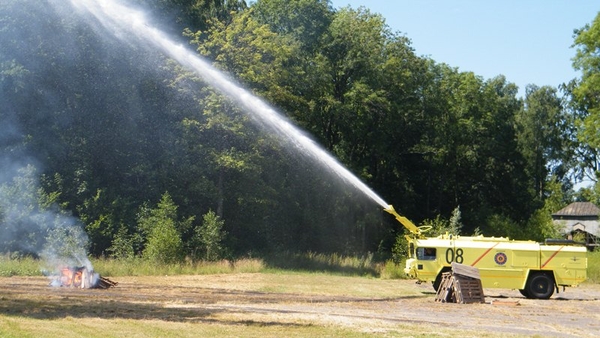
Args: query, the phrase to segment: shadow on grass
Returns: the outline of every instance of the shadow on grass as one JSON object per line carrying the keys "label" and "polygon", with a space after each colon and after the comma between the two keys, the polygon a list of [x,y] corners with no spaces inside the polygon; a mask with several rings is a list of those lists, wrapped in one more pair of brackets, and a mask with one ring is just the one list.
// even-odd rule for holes
{"label": "shadow on grass", "polygon": [[[18,299],[12,299],[5,296],[0,296],[0,316],[7,316],[22,317],[43,320],[52,320],[70,317],[75,318],[123,319],[128,320],[155,320],[188,323],[211,323],[227,325],[244,325],[294,327],[311,326],[306,324],[280,322],[258,321],[244,319],[244,310],[239,308],[215,307],[192,307],[186,308],[185,304],[175,307],[166,307],[162,304],[146,304],[135,301],[105,300],[65,297],[44,300]],[[220,319],[217,315],[223,313],[230,313],[240,318],[239,320],[233,319]]]}

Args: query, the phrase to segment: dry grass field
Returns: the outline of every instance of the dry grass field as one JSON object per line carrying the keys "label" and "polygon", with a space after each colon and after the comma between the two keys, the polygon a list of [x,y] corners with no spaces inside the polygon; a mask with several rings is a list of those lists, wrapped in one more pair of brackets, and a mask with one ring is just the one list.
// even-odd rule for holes
{"label": "dry grass field", "polygon": [[108,290],[49,287],[49,280],[43,277],[0,277],[0,337],[278,337],[429,337],[433,336],[480,337],[546,336],[567,337],[593,337],[600,333],[600,285],[588,284],[556,294],[549,300],[525,300],[517,291],[485,289],[486,304],[456,304],[435,302],[435,294],[430,285],[417,285],[412,281],[310,274],[235,273],[229,274],[139,277],[111,277],[119,285]]}

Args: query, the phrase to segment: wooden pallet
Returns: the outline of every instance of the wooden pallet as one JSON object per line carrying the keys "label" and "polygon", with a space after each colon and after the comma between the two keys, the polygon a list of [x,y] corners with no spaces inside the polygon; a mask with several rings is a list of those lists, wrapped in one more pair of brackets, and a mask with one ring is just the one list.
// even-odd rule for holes
{"label": "wooden pallet", "polygon": [[436,295],[435,301],[444,303],[449,302],[454,302],[453,299],[454,292],[453,289],[454,280],[452,275],[450,272],[442,273],[442,280],[437,290]]}
{"label": "wooden pallet", "polygon": [[485,299],[478,269],[460,264],[453,263],[451,272],[442,273],[442,280],[436,294],[435,301],[445,303],[449,302],[466,304],[475,303],[484,303]]}
{"label": "wooden pallet", "polygon": [[471,303],[484,303],[485,299],[480,279],[472,279],[468,277],[463,277],[457,274],[454,278],[454,289],[456,301],[458,303],[468,304]]}

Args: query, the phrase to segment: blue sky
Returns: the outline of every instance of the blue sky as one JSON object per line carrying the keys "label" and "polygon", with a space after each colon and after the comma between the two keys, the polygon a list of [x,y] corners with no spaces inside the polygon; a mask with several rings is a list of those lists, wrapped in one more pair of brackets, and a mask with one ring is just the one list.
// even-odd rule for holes
{"label": "blue sky", "polygon": [[412,45],[418,55],[425,55],[440,63],[445,63],[462,71],[471,71],[485,79],[491,78],[500,74],[505,75],[508,81],[519,85],[519,95],[523,95],[526,84],[547,85],[555,87],[581,75],[572,68],[572,59],[576,51],[571,47],[573,43],[573,30],[592,22],[596,15],[600,10],[600,3],[596,1],[578,0],[419,0],[331,0],[334,8],[344,7],[349,5],[353,8],[364,6],[374,13],[382,14],[391,30],[408,36],[412,41]]}

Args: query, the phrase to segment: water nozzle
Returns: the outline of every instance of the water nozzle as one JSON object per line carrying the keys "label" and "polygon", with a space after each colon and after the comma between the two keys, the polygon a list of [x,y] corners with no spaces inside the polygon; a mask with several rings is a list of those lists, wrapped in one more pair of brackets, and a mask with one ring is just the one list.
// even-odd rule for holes
{"label": "water nozzle", "polygon": [[389,205],[383,210],[393,215],[396,215],[397,214],[393,206],[391,205]]}

